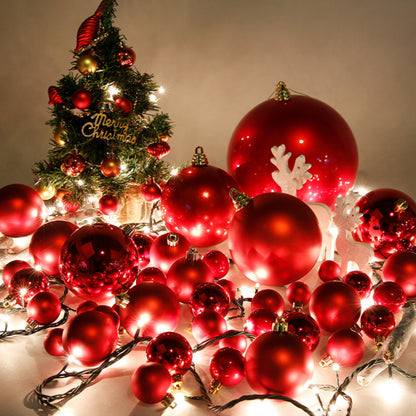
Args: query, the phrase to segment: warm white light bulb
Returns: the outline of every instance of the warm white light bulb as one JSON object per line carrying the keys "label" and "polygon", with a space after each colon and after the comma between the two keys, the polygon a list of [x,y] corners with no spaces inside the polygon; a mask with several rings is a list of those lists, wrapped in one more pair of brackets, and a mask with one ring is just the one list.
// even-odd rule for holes
{"label": "warm white light bulb", "polygon": [[152,93],[152,94],[149,95],[149,100],[154,103],[157,102],[158,99],[157,99],[156,95]]}
{"label": "warm white light bulb", "polygon": [[166,90],[165,89],[163,86],[160,86],[158,90],[158,91],[160,94],[164,94]]}

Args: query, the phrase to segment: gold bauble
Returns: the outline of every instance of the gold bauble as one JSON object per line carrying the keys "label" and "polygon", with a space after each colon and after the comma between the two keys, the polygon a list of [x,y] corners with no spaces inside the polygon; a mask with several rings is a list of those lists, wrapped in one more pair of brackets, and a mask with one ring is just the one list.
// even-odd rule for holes
{"label": "gold bauble", "polygon": [[66,144],[68,137],[68,130],[67,130],[63,127],[59,127],[55,130],[54,135],[54,140],[59,146],[63,146]]}
{"label": "gold bauble", "polygon": [[35,186],[35,188],[42,200],[48,200],[54,197],[56,193],[56,189],[54,185],[53,184],[47,185],[40,184],[40,185]]}
{"label": "gold bauble", "polygon": [[96,70],[98,65],[96,59],[91,55],[86,54],[88,55],[84,55],[80,56],[77,62],[77,68],[81,74],[85,75],[89,75],[94,73]]}

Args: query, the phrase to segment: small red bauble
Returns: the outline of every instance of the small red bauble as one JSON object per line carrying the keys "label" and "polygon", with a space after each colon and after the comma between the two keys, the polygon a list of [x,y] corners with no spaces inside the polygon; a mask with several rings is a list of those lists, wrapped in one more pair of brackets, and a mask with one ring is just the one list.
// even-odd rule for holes
{"label": "small red bauble", "polygon": [[416,246],[416,203],[407,195],[402,192],[392,189],[378,189],[368,193],[359,200],[356,205],[362,214],[362,223],[353,231],[352,235],[355,240],[370,244],[373,247],[376,258],[384,259],[397,252],[408,251],[412,251]]}
{"label": "small red bauble", "polygon": [[376,304],[384,305],[390,309],[394,313],[398,313],[406,302],[407,298],[406,294],[400,285],[394,282],[388,282],[381,282],[374,290],[373,295],[373,299]]}
{"label": "small red bauble", "polygon": [[115,350],[118,340],[118,330],[112,318],[105,313],[95,310],[78,313],[68,324],[64,329],[62,338],[65,350],[72,356],[77,363],[86,366],[96,366]]}
{"label": "small red bauble", "polygon": [[318,345],[320,338],[320,331],[318,326],[315,320],[310,316],[302,312],[297,312],[293,311],[295,312],[290,312],[284,315],[284,318],[288,326],[288,332],[296,335],[300,337],[300,338],[311,351],[314,351]]}
{"label": "small red bauble", "polygon": [[60,267],[61,277],[67,287],[78,296],[88,299],[98,301],[110,300],[117,294],[126,290],[133,284],[137,274],[137,254],[136,247],[132,239],[124,234],[121,228],[110,224],[103,223],[90,225],[85,225],[74,232],[66,241],[62,250]]}
{"label": "small red bauble", "polygon": [[356,332],[350,329],[343,329],[345,330],[336,331],[329,337],[327,345],[327,352],[334,362],[344,367],[349,367],[357,365],[363,357],[365,352],[365,344],[361,336]]}
{"label": "small red bauble", "polygon": [[40,292],[46,292],[49,288],[49,283],[45,274],[31,267],[29,268],[21,269],[12,276],[9,286],[9,295],[15,299],[17,303],[23,306],[26,306],[28,301],[35,295]]}
{"label": "small red bauble", "polygon": [[372,283],[370,277],[366,273],[356,270],[357,271],[352,271],[346,274],[343,278],[343,282],[351,286],[356,290],[358,294],[361,299],[367,298],[369,296],[372,289]]}
{"label": "small red bauble", "polygon": [[227,324],[224,318],[220,314],[212,310],[208,310],[203,312],[196,316],[192,323],[192,333],[194,337],[199,343],[210,338],[218,336],[224,334],[227,330]]}
{"label": "small red bauble", "polygon": [[73,200],[71,195],[69,192],[65,191],[65,192],[60,199],[62,203],[62,205],[65,211],[69,213],[73,213],[77,211],[80,207],[80,203],[77,201]]}
{"label": "small red bauble", "polygon": [[141,194],[144,200],[151,203],[158,201],[161,197],[162,193],[162,191],[159,185],[152,180],[149,180],[151,181],[147,181],[142,187],[141,190]]}
{"label": "small red bauble", "polygon": [[[220,348],[229,347],[237,350],[244,354],[245,351],[247,347],[247,337],[244,335],[232,335],[234,336],[229,336],[221,339],[219,342],[219,346]],[[224,335],[230,334],[235,332],[234,330],[230,330],[225,332]]]}
{"label": "small red bauble", "polygon": [[85,160],[82,156],[76,153],[71,153],[65,157],[62,163],[61,168],[62,172],[71,177],[76,177],[80,175],[84,170],[86,165]]}
{"label": "small red bauble", "polygon": [[301,282],[292,282],[288,287],[286,291],[286,296],[290,304],[299,306],[306,305],[309,301],[311,296],[311,292],[309,288],[305,283]]}
{"label": "small red bauble", "polygon": [[50,355],[55,356],[62,356],[66,354],[66,352],[63,346],[62,337],[63,332],[63,328],[52,328],[45,337],[43,344],[45,349]]}
{"label": "small red bauble", "polygon": [[118,211],[120,204],[116,197],[114,195],[106,194],[101,197],[98,202],[100,211],[105,215],[110,215],[114,214]]}
{"label": "small red bauble", "polygon": [[102,161],[100,167],[102,174],[106,177],[110,178],[118,176],[121,171],[121,162],[115,155],[111,154],[110,154]]}
{"label": "small red bauble", "polygon": [[249,346],[245,355],[245,375],[248,383],[255,392],[261,394],[278,394],[290,397],[296,397],[306,390],[312,378],[314,369],[314,360],[311,352],[298,336],[288,333],[280,333],[272,331],[263,334],[256,338]]}
{"label": "small red bauble", "polygon": [[272,330],[277,318],[277,314],[269,309],[256,309],[250,313],[245,324],[245,331],[252,334],[256,337],[266,332],[272,331]]}
{"label": "small red bauble", "polygon": [[241,352],[233,348],[225,347],[217,350],[212,357],[209,364],[210,373],[213,379],[225,386],[234,386],[241,382],[244,378],[244,358]]}
{"label": "small red bauble", "polygon": [[146,267],[140,271],[137,277],[137,282],[153,281],[156,282],[166,285],[166,276],[161,269],[160,269],[156,267]]}
{"label": "small red bauble", "polygon": [[259,309],[266,309],[270,310],[276,314],[281,315],[284,310],[284,302],[283,298],[276,290],[270,289],[264,289],[257,292],[254,296],[251,302],[251,307],[252,311]]}
{"label": "small red bauble", "polygon": [[11,184],[0,189],[0,232],[9,237],[23,237],[31,234],[37,230],[43,223],[43,218],[44,202],[35,190],[28,186],[20,184]]}
{"label": "small red bauble", "polygon": [[120,325],[120,317],[118,313],[114,308],[106,305],[99,305],[94,308],[95,311],[98,311],[107,314],[112,320],[117,329],[119,329]]}
{"label": "small red bauble", "polygon": [[150,341],[146,349],[146,357],[149,362],[157,362],[165,366],[169,371],[171,375],[177,374],[182,375],[186,373],[192,364],[193,353],[191,345],[185,337],[178,333],[174,332],[166,332],[158,335]]}
{"label": "small red bauble", "polygon": [[304,201],[323,203],[331,207],[337,197],[346,195],[354,184],[358,167],[358,154],[357,147],[353,134],[344,119],[331,107],[319,100],[303,95],[294,95],[287,101],[270,99],[254,107],[240,122],[233,133],[228,150],[228,170],[237,181],[242,191],[251,196],[272,192],[279,192],[280,188],[273,180],[272,173],[277,168],[269,161],[272,157],[271,148],[283,144],[292,155],[288,168],[293,169],[294,161],[299,155],[304,155],[307,163],[312,165],[309,171],[312,177],[296,195]]}
{"label": "small red bauble", "polygon": [[29,246],[29,252],[33,257],[35,264],[40,266],[47,275],[55,277],[60,277],[59,267],[62,248],[65,242],[74,231],[78,229],[77,225],[67,221],[58,220],[47,223],[38,228],[32,237]]}
{"label": "small red bauble", "polygon": [[231,302],[235,299],[236,295],[236,287],[234,283],[231,280],[223,278],[218,280],[217,281],[216,283],[224,288],[228,294]]}
{"label": "small red bauble", "polygon": [[368,337],[373,339],[378,338],[383,338],[387,336],[395,327],[395,320],[393,312],[384,305],[373,305],[368,308],[362,313],[361,318],[361,329]]}
{"label": "small red bauble", "polygon": [[391,255],[385,262],[382,271],[383,277],[383,281],[392,281],[400,285],[405,292],[408,298],[416,297],[416,253],[412,252],[399,252]]}
{"label": "small red bauble", "polygon": [[77,108],[83,110],[88,108],[91,106],[93,97],[91,92],[83,88],[81,88],[77,90],[72,94],[72,104]]}
{"label": "small red bauble", "polygon": [[318,275],[320,279],[324,282],[340,279],[341,268],[339,264],[334,261],[330,260],[326,260],[321,263],[321,264],[318,270]]}
{"label": "small red bauble", "polygon": [[124,97],[116,97],[114,101],[116,108],[119,111],[124,115],[126,115],[130,114],[133,109],[133,104],[128,98]]}
{"label": "small red bauble", "polygon": [[9,286],[12,276],[18,271],[23,269],[32,267],[28,262],[21,260],[13,260],[5,265],[3,269],[3,281],[5,285],[5,286]]}
{"label": "small red bauble", "polygon": [[237,186],[234,180],[222,169],[209,165],[199,146],[194,155],[192,165],[179,171],[179,173],[171,177],[166,184],[161,199],[161,207],[163,218],[168,229],[173,232],[178,232],[184,235],[194,247],[207,247],[215,245],[223,241],[227,238],[228,229],[235,211],[233,203],[229,195],[230,190]]}
{"label": "small red bauble", "polygon": [[135,53],[132,49],[127,47],[123,47],[117,52],[116,59],[120,66],[131,67],[135,62],[136,57]]}
{"label": "small red bauble", "polygon": [[171,265],[177,260],[185,256],[190,246],[188,239],[182,235],[177,233],[165,233],[156,238],[150,248],[150,260],[153,265],[160,268],[163,272],[167,273]]}
{"label": "small red bauble", "polygon": [[95,302],[90,300],[88,300],[79,304],[76,310],[76,312],[77,314],[91,310],[93,310],[99,305]]}
{"label": "small red bauble", "polygon": [[196,286],[202,283],[213,283],[214,281],[211,271],[207,265],[199,258],[197,253],[194,249],[190,249],[187,253],[186,257],[181,258],[175,261],[169,269],[167,273],[167,286],[171,288],[176,295],[179,301],[184,303],[188,303]]}
{"label": "small red bauble", "polygon": [[134,286],[127,291],[129,299],[128,305],[124,308],[120,308],[121,325],[126,329],[130,336],[134,337],[137,331],[140,330],[140,336],[148,336],[153,337],[163,332],[175,330],[179,322],[181,312],[180,305],[173,291],[165,285],[155,282],[143,282]]}
{"label": "small red bauble", "polygon": [[211,282],[212,283],[203,283],[196,286],[189,301],[190,308],[195,316],[207,310],[214,310],[224,317],[227,315],[230,307],[230,299],[228,294],[223,287],[215,283]]}
{"label": "small red bauble", "polygon": [[[241,209],[237,211],[233,218],[229,229],[228,242],[231,255],[238,269],[250,279],[264,285],[279,286],[287,284],[297,280],[307,274],[314,266],[319,256],[322,239],[317,219],[311,208],[299,199],[288,194],[274,193],[269,193],[256,196],[243,204]],[[242,194],[234,193],[236,199]]]}
{"label": "small red bauble", "polygon": [[150,262],[150,250],[153,240],[150,236],[142,233],[138,233],[134,232],[131,237],[135,244],[137,249],[139,264],[140,268],[146,267]]}
{"label": "small red bauble", "polygon": [[155,157],[159,160],[165,156],[170,152],[170,147],[168,143],[166,142],[160,141],[149,144],[147,147],[147,150],[149,154]]}
{"label": "small red bauble", "polygon": [[230,266],[228,257],[222,252],[218,250],[210,250],[203,256],[203,260],[210,268],[212,272],[215,279],[219,279],[223,277],[228,273]]}
{"label": "small red bauble", "polygon": [[322,284],[316,288],[311,297],[309,305],[311,315],[317,322],[319,327],[326,331],[331,332],[352,327],[356,323],[360,316],[361,310],[361,301],[355,289],[345,283],[338,281],[330,281]]}
{"label": "small red bauble", "polygon": [[30,320],[32,320],[41,325],[49,324],[55,321],[59,317],[61,310],[61,303],[58,297],[54,294],[50,292],[39,292],[32,297],[28,302],[27,307],[27,315]]}
{"label": "small red bauble", "polygon": [[135,371],[132,377],[131,383],[133,394],[142,402],[148,404],[154,404],[162,401],[165,397],[172,384],[172,377],[166,367],[161,364],[154,362],[150,362],[142,365]]}

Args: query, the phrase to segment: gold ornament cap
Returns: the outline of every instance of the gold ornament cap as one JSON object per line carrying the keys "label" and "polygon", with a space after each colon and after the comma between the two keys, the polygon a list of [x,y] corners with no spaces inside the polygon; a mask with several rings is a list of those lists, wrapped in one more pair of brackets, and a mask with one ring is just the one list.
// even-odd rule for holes
{"label": "gold ornament cap", "polygon": [[130,302],[130,296],[125,291],[124,293],[120,293],[115,296],[115,301],[116,305],[117,305],[124,309],[125,308],[127,307]]}
{"label": "gold ornament cap", "polygon": [[179,235],[175,233],[169,233],[167,236],[167,245],[171,247],[174,247],[178,245],[179,243]]}
{"label": "gold ornament cap", "polygon": [[200,259],[200,255],[196,248],[194,247],[190,247],[186,254],[186,260],[191,261],[195,261],[199,259]]}
{"label": "gold ornament cap", "polygon": [[232,188],[229,193],[229,194],[233,201],[236,210],[238,211],[246,207],[252,199],[252,198],[242,192],[241,192],[234,188]]}
{"label": "gold ornament cap", "polygon": [[274,98],[277,101],[287,101],[291,99],[291,94],[287,88],[285,82],[281,81],[280,80],[276,86],[276,88]]}
{"label": "gold ornament cap", "polygon": [[213,395],[217,393],[222,389],[223,385],[222,382],[221,384],[218,380],[212,379],[209,386],[209,394],[211,394]]}
{"label": "gold ornament cap", "polygon": [[164,406],[167,408],[169,407],[173,409],[177,406],[177,402],[176,404],[174,397],[171,393],[168,393],[161,402],[163,405]]}
{"label": "gold ornament cap", "polygon": [[206,156],[201,146],[197,146],[199,147],[196,147],[195,152],[193,156],[191,164],[193,165],[191,166],[206,166],[208,165],[208,161]]}
{"label": "gold ornament cap", "polygon": [[280,317],[278,317],[275,322],[273,326],[273,331],[281,333],[284,333],[288,331],[288,325],[284,318]]}

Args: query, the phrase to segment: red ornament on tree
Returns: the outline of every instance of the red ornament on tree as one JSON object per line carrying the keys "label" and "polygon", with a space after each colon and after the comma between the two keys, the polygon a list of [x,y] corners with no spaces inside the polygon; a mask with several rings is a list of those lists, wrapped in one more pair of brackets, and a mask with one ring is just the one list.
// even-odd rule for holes
{"label": "red ornament on tree", "polygon": [[161,141],[157,141],[148,145],[147,150],[149,154],[155,157],[159,160],[165,156],[170,152],[170,147],[168,143],[166,142]]}
{"label": "red ornament on tree", "polygon": [[197,341],[199,343],[210,338],[218,336],[224,334],[227,330],[227,324],[224,318],[220,314],[212,310],[208,310],[203,312],[196,316],[192,323],[192,333],[194,337]]}
{"label": "red ornament on tree", "polygon": [[35,264],[40,266],[47,275],[55,277],[60,277],[60,273],[59,268],[61,251],[64,244],[71,234],[78,229],[78,226],[70,222],[61,220],[55,220],[47,223],[38,228],[38,230],[33,235],[29,247],[29,252],[33,257]]}
{"label": "red ornament on tree", "polygon": [[110,178],[118,176],[121,171],[121,163],[119,159],[113,154],[109,154],[101,163],[100,169],[101,169],[102,174],[106,177]]}
{"label": "red ornament on tree", "polygon": [[229,195],[230,190],[236,186],[235,181],[223,170],[209,165],[201,147],[197,147],[192,162],[192,166],[183,169],[169,179],[163,191],[161,199],[161,210],[167,228],[171,231],[183,234],[194,247],[207,247],[220,243],[226,239],[229,226],[235,211],[232,201]]}
{"label": "red ornament on tree", "polygon": [[132,49],[127,47],[123,47],[117,52],[116,59],[120,66],[126,67],[130,67],[134,65],[136,57],[135,53]]}
{"label": "red ornament on tree", "polygon": [[387,281],[379,284],[374,290],[373,295],[373,299],[376,304],[383,305],[387,307],[394,313],[398,313],[406,302],[407,298],[406,294],[400,285],[394,282]]}
{"label": "red ornament on tree", "polygon": [[97,12],[95,14],[89,17],[83,21],[78,30],[77,35],[77,44],[74,53],[77,53],[87,48],[95,38],[98,31],[101,15],[101,13]]}
{"label": "red ornament on tree", "polygon": [[323,363],[325,366],[325,361],[332,361],[344,367],[349,367],[357,365],[363,357],[365,352],[365,344],[361,336],[356,332],[350,329],[344,329],[333,333],[328,339],[327,348],[328,358],[324,358]]}
{"label": "red ornament on tree", "polygon": [[146,267],[140,271],[137,277],[137,282],[153,281],[156,282],[166,285],[166,276],[161,269],[154,267]]}
{"label": "red ornament on tree", "polygon": [[257,309],[252,311],[248,317],[244,327],[246,332],[250,333],[256,337],[266,332],[272,331],[274,325],[278,316],[276,313],[268,309]]}
{"label": "red ornament on tree", "polygon": [[305,95],[295,95],[291,97],[283,82],[279,83],[276,98],[268,100],[254,107],[240,122],[233,133],[228,150],[228,169],[240,186],[242,191],[253,197],[260,194],[281,191],[271,176],[276,167],[270,161],[272,156],[271,147],[283,144],[294,157],[304,155],[307,162],[312,165],[309,171],[312,175],[311,179],[296,195],[304,201],[323,203],[331,207],[337,197],[346,195],[354,185],[358,167],[358,154],[357,147],[353,134],[344,119],[333,109],[325,103]]}
{"label": "red ornament on tree", "polygon": [[21,260],[13,260],[5,265],[3,269],[3,282],[5,286],[9,286],[12,276],[18,271],[26,268],[30,268],[32,267],[28,262]]}
{"label": "red ornament on tree", "polygon": [[89,299],[99,301],[110,300],[117,294],[126,290],[133,284],[137,273],[137,254],[135,244],[120,228],[113,225],[103,223],[90,225],[85,225],[74,232],[67,240],[62,249],[60,266],[61,276],[66,286],[77,295]]}
{"label": "red ornament on tree", "polygon": [[224,317],[227,315],[230,307],[230,299],[228,294],[223,287],[215,283],[203,283],[196,286],[189,301],[189,305],[192,311],[195,316],[207,310],[214,310]]}
{"label": "red ornament on tree", "polygon": [[138,233],[134,232],[131,237],[134,242],[136,246],[138,255],[139,267],[142,268],[146,267],[150,262],[150,249],[153,242],[152,238],[147,235],[142,233]]}
{"label": "red ornament on tree", "polygon": [[149,179],[151,180],[146,180],[145,184],[142,186],[141,190],[141,194],[143,198],[146,202],[153,203],[157,201],[161,198],[162,192],[162,191],[159,185],[152,180],[154,179]]}
{"label": "red ornament on tree", "polygon": [[232,194],[239,209],[234,216],[229,229],[228,242],[231,255],[239,270],[249,278],[261,284],[273,286],[281,286],[297,280],[307,274],[314,266],[319,256],[322,240],[321,233],[316,216],[306,204],[297,198],[287,194],[271,193],[256,196],[252,199],[234,190]]}
{"label": "red ornament on tree", "polygon": [[[213,381],[225,386],[234,386],[241,382],[244,378],[244,358],[241,352],[233,348],[225,347],[217,350],[212,357],[209,364],[210,373],[214,380]],[[211,385],[213,388],[213,384],[211,381]],[[218,390],[217,385],[216,388]]]}
{"label": "red ornament on tree", "polygon": [[320,338],[320,331],[318,326],[315,320],[310,316],[302,312],[293,311],[288,313],[284,314],[284,318],[287,324],[288,328],[288,332],[297,335],[305,344],[311,351],[314,351],[318,345]]}
{"label": "red ornament on tree", "polygon": [[130,114],[133,109],[133,104],[128,98],[124,97],[118,97],[114,99],[114,102],[117,110],[121,112],[124,116]]}
{"label": "red ornament on tree", "polygon": [[324,282],[335,280],[339,279],[340,277],[341,272],[341,268],[339,264],[334,261],[330,260],[326,260],[321,263],[321,264],[318,271],[318,275],[320,279]]}
{"label": "red ornament on tree", "polygon": [[43,218],[44,202],[36,191],[30,187],[22,184],[11,184],[0,189],[0,232],[9,237],[23,237],[31,234],[39,228],[43,222]]}
{"label": "red ornament on tree", "polygon": [[28,301],[27,308],[28,322],[43,325],[49,324],[55,321],[59,317],[61,310],[61,303],[58,297],[54,294],[50,292],[40,292],[35,295]]}
{"label": "red ornament on tree", "polygon": [[211,250],[203,256],[203,261],[209,266],[212,272],[215,279],[219,279],[223,277],[228,273],[230,266],[228,257],[222,252],[218,250]]}
{"label": "red ornament on tree", "polygon": [[[247,347],[247,339],[245,335],[235,335],[233,336],[228,336],[224,338],[222,338],[219,342],[219,347],[221,348],[228,347],[239,350],[243,355]],[[226,333],[223,334],[226,335],[236,332],[232,330],[224,332]]]}
{"label": "red ornament on tree", "polygon": [[76,152],[73,153],[69,154],[63,159],[63,161],[61,167],[62,172],[69,176],[73,177],[77,177],[78,176],[84,171],[86,163],[84,158]]}
{"label": "red ornament on tree", "polygon": [[62,337],[63,332],[63,328],[54,328],[49,331],[44,340],[43,344],[45,349],[50,355],[55,356],[62,356],[66,354],[66,352],[63,346]]}
{"label": "red ornament on tree", "polygon": [[118,211],[120,204],[116,197],[114,195],[106,194],[101,197],[98,202],[100,211],[105,215],[112,215],[116,213]]}
{"label": "red ornament on tree", "polygon": [[63,104],[64,101],[60,95],[60,92],[58,87],[54,86],[50,86],[48,89],[49,102],[48,103],[49,105],[54,104]]}
{"label": "red ornament on tree", "polygon": [[372,282],[370,278],[366,273],[356,270],[357,271],[352,271],[346,274],[343,278],[343,282],[351,286],[356,290],[358,294],[361,299],[367,298],[369,296],[372,289]]}
{"label": "red ornament on tree", "polygon": [[276,290],[270,289],[264,289],[257,292],[254,296],[251,302],[251,310],[253,311],[259,309],[266,309],[270,310],[276,314],[281,315],[284,311],[284,307],[285,307],[283,298]]}
{"label": "red ornament on tree", "polygon": [[35,295],[40,292],[46,292],[49,288],[49,283],[45,274],[33,268],[27,268],[20,270],[13,275],[10,281],[9,288],[9,296],[22,306],[26,306],[29,300]]}
{"label": "red ornament on tree", "polygon": [[91,92],[83,88],[80,88],[75,91],[72,95],[72,104],[77,108],[81,110],[87,109],[91,106],[93,97]]}
{"label": "red ornament on tree", "polygon": [[381,305],[373,305],[368,308],[362,313],[361,318],[361,329],[369,338],[376,339],[376,341],[384,339],[395,327],[395,320],[393,312],[385,306]]}
{"label": "red ornament on tree", "polygon": [[292,282],[288,287],[286,291],[286,296],[290,304],[294,305],[294,307],[302,307],[308,304],[311,296],[311,292],[309,288],[305,283],[301,282]]}

